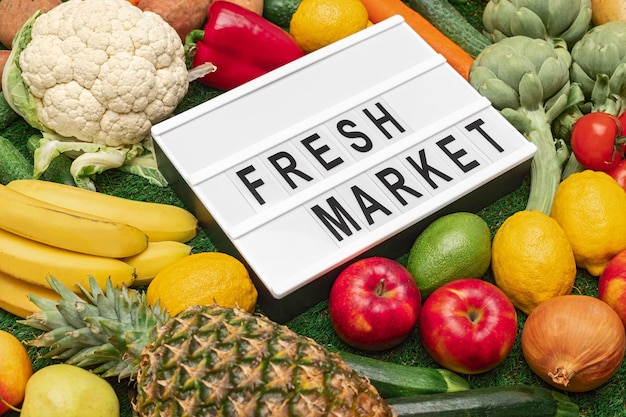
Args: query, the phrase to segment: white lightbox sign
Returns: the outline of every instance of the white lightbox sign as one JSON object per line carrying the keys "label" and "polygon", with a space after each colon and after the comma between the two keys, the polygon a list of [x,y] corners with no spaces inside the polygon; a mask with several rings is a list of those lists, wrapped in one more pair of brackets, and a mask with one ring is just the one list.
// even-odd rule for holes
{"label": "white lightbox sign", "polygon": [[[154,126],[152,132],[162,169],[182,199],[191,206],[209,234],[220,235],[250,269],[261,288],[262,300],[268,311],[297,310],[322,298],[329,284],[306,290],[322,277],[326,280],[354,258],[381,248],[385,254],[401,256],[416,237],[422,222],[451,210],[478,210],[517,186],[526,173],[536,149],[401,19],[398,15],[304,57]],[[393,237],[409,233],[403,244],[395,244]],[[287,297],[299,291],[294,300]]]}

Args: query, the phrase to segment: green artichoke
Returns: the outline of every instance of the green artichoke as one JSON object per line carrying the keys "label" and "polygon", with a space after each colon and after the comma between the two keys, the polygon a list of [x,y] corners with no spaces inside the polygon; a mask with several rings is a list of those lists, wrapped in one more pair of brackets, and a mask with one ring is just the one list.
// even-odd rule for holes
{"label": "green artichoke", "polygon": [[592,17],[591,0],[490,0],[486,5],[483,12],[484,34],[495,42],[505,38],[519,35],[546,40],[562,39],[570,49],[588,30]]}
{"label": "green artichoke", "polygon": [[574,46],[571,51],[572,61],[570,72],[570,79],[581,86],[586,101],[581,108],[582,113],[587,113],[593,111],[602,111],[616,115],[621,114],[626,108],[626,22],[616,21],[597,26],[585,34]]}
{"label": "green artichoke", "polygon": [[486,47],[476,58],[470,69],[469,82],[477,91],[490,100],[494,107],[538,148],[531,163],[530,194],[526,209],[539,210],[549,215],[556,190],[560,181],[563,162],[567,160],[569,152],[563,139],[555,140],[551,128],[552,121],[572,106],[577,105],[581,95],[577,91],[578,87],[570,82],[569,73],[572,58],[563,40],[550,41],[524,36],[515,36],[506,38]]}

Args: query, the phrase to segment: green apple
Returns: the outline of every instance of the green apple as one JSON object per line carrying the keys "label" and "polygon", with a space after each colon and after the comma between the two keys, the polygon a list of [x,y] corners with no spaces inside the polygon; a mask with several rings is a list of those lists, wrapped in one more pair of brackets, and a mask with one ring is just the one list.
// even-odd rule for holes
{"label": "green apple", "polygon": [[120,407],[118,398],[112,386],[104,379],[99,376],[79,367],[67,364],[54,364],[42,368],[34,373],[27,382],[24,399],[19,417],[120,417]]}

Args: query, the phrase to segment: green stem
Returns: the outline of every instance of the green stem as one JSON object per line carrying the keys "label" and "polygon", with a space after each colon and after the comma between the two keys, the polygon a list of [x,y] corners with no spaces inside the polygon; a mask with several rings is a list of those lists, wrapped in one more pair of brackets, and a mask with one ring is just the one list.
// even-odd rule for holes
{"label": "green stem", "polygon": [[563,149],[557,149],[557,145],[546,117],[542,108],[538,110],[530,111],[525,114],[531,121],[532,128],[526,134],[527,139],[538,148],[531,162],[530,173],[530,193],[526,208],[528,210],[538,210],[550,216],[550,214],[555,193],[561,181],[562,165],[567,155],[563,153]]}
{"label": "green stem", "polygon": [[584,169],[584,168],[577,160],[573,152],[572,152],[568,161],[564,168],[563,168],[561,180],[563,180],[570,176],[571,174],[585,170]]}

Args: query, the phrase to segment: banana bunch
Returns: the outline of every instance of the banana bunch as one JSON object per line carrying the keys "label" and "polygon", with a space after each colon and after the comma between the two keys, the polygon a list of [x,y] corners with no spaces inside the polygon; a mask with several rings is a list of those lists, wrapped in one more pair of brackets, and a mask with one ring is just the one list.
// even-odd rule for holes
{"label": "banana bunch", "polygon": [[165,204],[132,200],[42,180],[26,179],[11,182],[5,186],[0,186],[0,285],[0,308],[23,318],[39,309],[28,298],[27,294],[37,294],[56,301],[59,297],[49,286],[48,277],[53,276],[69,287],[78,289],[75,284],[89,285],[89,277],[93,277],[103,289],[108,278],[117,286],[134,286],[147,285],[160,270],[178,260],[191,254],[192,247],[186,243],[197,235],[198,222],[194,215],[182,208]]}

